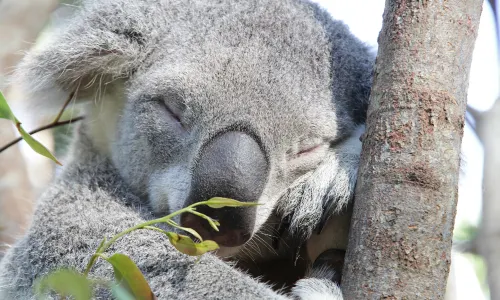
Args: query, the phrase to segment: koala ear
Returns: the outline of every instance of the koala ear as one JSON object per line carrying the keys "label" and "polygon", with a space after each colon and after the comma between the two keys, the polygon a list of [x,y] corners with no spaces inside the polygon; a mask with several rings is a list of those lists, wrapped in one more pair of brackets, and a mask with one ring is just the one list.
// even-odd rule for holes
{"label": "koala ear", "polygon": [[67,98],[70,93],[75,92],[77,99],[88,98],[93,95],[106,84],[120,78],[127,78],[142,64],[152,48],[152,44],[155,39],[155,17],[144,4],[127,5],[127,1],[119,0],[109,1],[91,1],[84,5],[69,22],[53,32],[52,38],[41,47],[30,52],[19,65],[12,79],[12,83],[20,87],[25,94],[30,105],[46,108],[59,107]]}

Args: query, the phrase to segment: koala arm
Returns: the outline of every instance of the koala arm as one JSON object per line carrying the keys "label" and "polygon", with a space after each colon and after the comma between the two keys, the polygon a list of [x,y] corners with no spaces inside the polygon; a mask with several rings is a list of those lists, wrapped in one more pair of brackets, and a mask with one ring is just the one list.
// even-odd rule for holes
{"label": "koala arm", "polygon": [[[83,271],[87,263],[103,237],[110,237],[119,232],[152,217],[147,210],[127,188],[108,161],[86,147],[90,141],[80,141],[71,156],[75,159],[67,164],[59,179],[40,199],[32,225],[26,236],[10,249],[0,264],[0,299],[34,299],[33,285],[37,278],[57,268],[68,267]],[[125,236],[112,246],[109,252],[126,254],[133,259],[142,271],[158,299],[289,299],[271,289],[268,285],[261,283],[210,254],[204,255],[197,264],[194,258],[179,253],[171,246],[166,238],[157,232],[142,230]],[[99,261],[91,272],[91,276],[112,279],[112,268],[105,262]],[[96,299],[109,299],[110,295],[100,290],[96,295]],[[311,287],[310,278],[299,281],[298,286]],[[327,283],[327,279],[320,280],[322,289]],[[302,293],[300,299],[314,299]],[[338,291],[338,287],[331,285],[332,293]],[[84,136],[80,136],[80,140],[85,140]]]}

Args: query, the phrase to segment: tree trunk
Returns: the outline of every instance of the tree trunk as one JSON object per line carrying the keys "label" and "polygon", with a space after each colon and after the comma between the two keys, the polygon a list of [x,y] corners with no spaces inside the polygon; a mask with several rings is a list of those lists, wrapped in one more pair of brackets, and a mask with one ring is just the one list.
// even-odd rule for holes
{"label": "tree trunk", "polygon": [[346,299],[443,299],[449,270],[453,229],[458,189],[459,156],[464,124],[469,73],[474,43],[477,33],[482,4],[480,0],[437,1],[433,0],[387,0],[383,26],[379,38],[379,49],[368,113],[367,128],[363,143],[348,250],[344,270],[343,289]]}

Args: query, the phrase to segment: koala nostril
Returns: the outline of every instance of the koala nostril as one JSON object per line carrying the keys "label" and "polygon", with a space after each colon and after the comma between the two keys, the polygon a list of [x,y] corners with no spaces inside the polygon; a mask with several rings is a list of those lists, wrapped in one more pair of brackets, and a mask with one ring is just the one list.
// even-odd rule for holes
{"label": "koala nostril", "polygon": [[235,247],[240,246],[246,243],[250,238],[251,234],[248,232],[244,230],[239,229],[235,229],[233,230],[227,230],[219,232],[216,232],[213,236],[213,240],[219,244],[220,246],[229,247]]}

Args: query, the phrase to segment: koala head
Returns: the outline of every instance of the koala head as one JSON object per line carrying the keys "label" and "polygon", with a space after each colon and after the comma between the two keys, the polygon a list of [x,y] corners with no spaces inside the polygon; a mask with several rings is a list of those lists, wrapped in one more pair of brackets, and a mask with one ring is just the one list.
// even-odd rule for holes
{"label": "koala head", "polygon": [[[108,1],[87,1],[69,24],[55,33],[53,42],[29,55],[18,70],[16,78],[37,99],[63,100],[71,91],[86,108],[86,122],[92,139],[99,151],[108,156],[124,179],[136,193],[148,202],[155,214],[162,215],[213,197],[225,197],[247,202],[260,202],[258,207],[212,209],[204,206],[197,209],[222,223],[217,233],[202,219],[190,214],[181,215],[177,221],[183,226],[194,228],[205,238],[215,240],[231,255],[250,239],[279,207],[289,215],[299,200],[290,198],[295,187],[313,186],[316,190],[317,207],[322,211],[335,175],[326,175],[326,170],[340,166],[332,165],[335,146],[349,136],[366,110],[370,74],[365,74],[371,62],[364,47],[351,37],[343,25],[335,22],[314,6],[300,1],[194,1],[187,5],[171,1],[144,0],[140,1],[112,0]],[[312,175],[323,169],[321,183]],[[342,45],[350,41],[355,45],[354,50]],[[312,221],[317,223],[321,215]]]}

